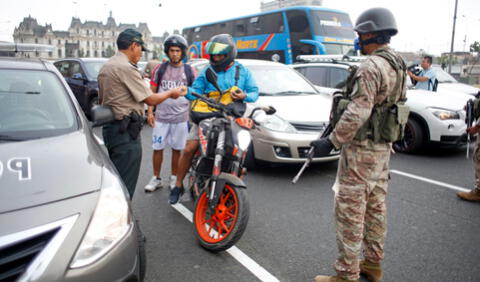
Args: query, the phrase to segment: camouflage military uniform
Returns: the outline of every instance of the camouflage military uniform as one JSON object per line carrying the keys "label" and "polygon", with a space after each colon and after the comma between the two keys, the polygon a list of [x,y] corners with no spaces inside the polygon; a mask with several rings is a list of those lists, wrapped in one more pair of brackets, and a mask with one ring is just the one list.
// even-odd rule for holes
{"label": "camouflage military uniform", "polygon": [[391,143],[375,143],[369,138],[360,141],[356,137],[357,132],[370,117],[374,106],[384,103],[388,96],[395,95],[395,101],[399,101],[400,97],[404,97],[406,89],[403,84],[399,89],[394,89],[398,78],[397,73],[387,60],[375,54],[380,51],[394,53],[389,47],[382,47],[374,52],[360,66],[356,75],[356,80],[352,94],[352,100],[336,125],[330,139],[337,148],[342,147],[341,156],[335,184],[333,188],[335,192],[335,204],[336,234],[339,253],[335,266],[338,276],[344,279],[355,281],[359,279],[359,257],[363,240],[364,246],[364,256],[368,261],[376,263],[381,261],[385,255],[383,251],[386,231],[386,207],[385,202],[388,186]]}

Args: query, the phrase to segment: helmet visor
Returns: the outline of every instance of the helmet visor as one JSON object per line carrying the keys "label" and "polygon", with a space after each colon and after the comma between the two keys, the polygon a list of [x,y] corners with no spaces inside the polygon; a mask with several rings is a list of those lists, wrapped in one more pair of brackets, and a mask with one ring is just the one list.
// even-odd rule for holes
{"label": "helmet visor", "polygon": [[207,54],[214,55],[219,55],[223,54],[225,55],[229,53],[232,49],[232,48],[230,45],[222,43],[214,42],[208,42],[205,49]]}

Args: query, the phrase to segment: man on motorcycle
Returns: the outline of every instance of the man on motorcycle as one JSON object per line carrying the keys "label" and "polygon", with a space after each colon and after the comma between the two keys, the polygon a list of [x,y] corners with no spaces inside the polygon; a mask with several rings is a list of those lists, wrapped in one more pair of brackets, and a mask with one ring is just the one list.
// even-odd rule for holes
{"label": "man on motorcycle", "polygon": [[[206,53],[210,55],[210,67],[217,73],[218,77],[217,83],[222,91],[228,90],[235,86],[239,88],[234,91],[228,91],[232,101],[255,102],[258,98],[258,88],[249,70],[235,60],[237,53],[234,41],[229,34],[220,34],[212,37],[206,47]],[[199,144],[198,126],[194,123],[190,130],[185,148],[179,160],[177,171],[177,178],[175,186],[170,193],[169,200],[170,204],[177,204],[184,192],[183,180],[191,164],[194,155],[198,148]],[[189,100],[196,100],[196,97],[191,94],[193,92],[205,95],[217,91],[215,87],[206,80],[206,67],[199,75],[194,82],[192,86],[188,88],[188,93],[185,97]]]}

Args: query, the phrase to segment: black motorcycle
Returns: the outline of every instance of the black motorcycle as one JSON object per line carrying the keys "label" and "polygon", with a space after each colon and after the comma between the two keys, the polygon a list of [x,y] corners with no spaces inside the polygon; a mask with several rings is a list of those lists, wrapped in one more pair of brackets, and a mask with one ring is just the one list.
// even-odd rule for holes
{"label": "black motorcycle", "polygon": [[[251,138],[249,130],[255,127],[256,123],[253,117],[257,111],[262,110],[269,114],[273,114],[276,110],[271,107],[264,108],[260,107],[254,108],[248,117],[243,117],[246,107],[245,103],[237,102],[225,105],[216,100],[195,93],[191,93],[214,109],[217,116],[199,121],[199,129],[200,147],[196,154],[189,171],[188,186],[195,201],[193,221],[197,237],[202,247],[215,252],[226,250],[235,244],[241,237],[246,228],[249,217],[249,202],[247,196],[246,185],[242,179],[246,172],[244,163]],[[207,79],[219,92],[223,93],[218,86],[216,74],[209,68],[206,73]]]}

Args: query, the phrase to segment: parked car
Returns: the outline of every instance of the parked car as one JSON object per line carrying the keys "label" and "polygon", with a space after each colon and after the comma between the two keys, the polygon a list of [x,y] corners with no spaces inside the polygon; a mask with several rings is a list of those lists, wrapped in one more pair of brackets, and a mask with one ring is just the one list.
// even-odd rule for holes
{"label": "parked car", "polygon": [[[465,117],[465,112],[463,108],[468,100],[472,97],[466,94],[443,90],[440,89],[436,92],[407,88],[407,100],[406,104],[410,107],[410,115],[405,130],[405,135],[404,139],[396,143],[395,147],[397,151],[412,153],[420,150],[426,143],[437,143],[443,145],[457,146],[463,144],[466,140],[465,136],[466,125],[464,121]],[[346,79],[349,73],[348,67],[353,64],[358,65],[366,57],[341,58],[343,57],[310,55],[302,58],[308,63],[296,64],[291,66],[311,81],[320,91],[331,94],[339,89]]]}
{"label": "parked car", "polygon": [[[256,103],[249,103],[247,112],[256,106],[273,106],[276,110],[276,115],[266,116],[266,120],[252,132],[252,147],[248,150],[247,167],[254,167],[257,160],[270,163],[300,163],[305,161],[312,140],[318,138],[328,124],[331,102],[331,96],[318,92],[310,82],[286,65],[270,61],[238,59],[238,61],[250,70],[259,88],[260,96]],[[314,157],[313,162],[321,162],[337,160],[340,152],[333,150],[329,156],[319,157]],[[199,70],[208,65],[208,60],[196,60],[190,64]]]}
{"label": "parked car", "polygon": [[[15,58],[0,58],[0,257],[0,281],[142,281],[145,273],[145,258],[144,241],[132,214],[128,193],[116,170],[94,135],[90,126],[68,85],[53,64],[43,60],[31,60]],[[112,111],[101,117],[102,107],[97,107],[91,111],[94,126],[114,120]]]}
{"label": "parked car", "polygon": [[108,59],[104,58],[69,58],[56,61],[54,64],[60,72],[70,87],[85,114],[90,118],[90,111],[93,106],[98,104],[98,84],[97,77],[100,70],[103,65]]}

